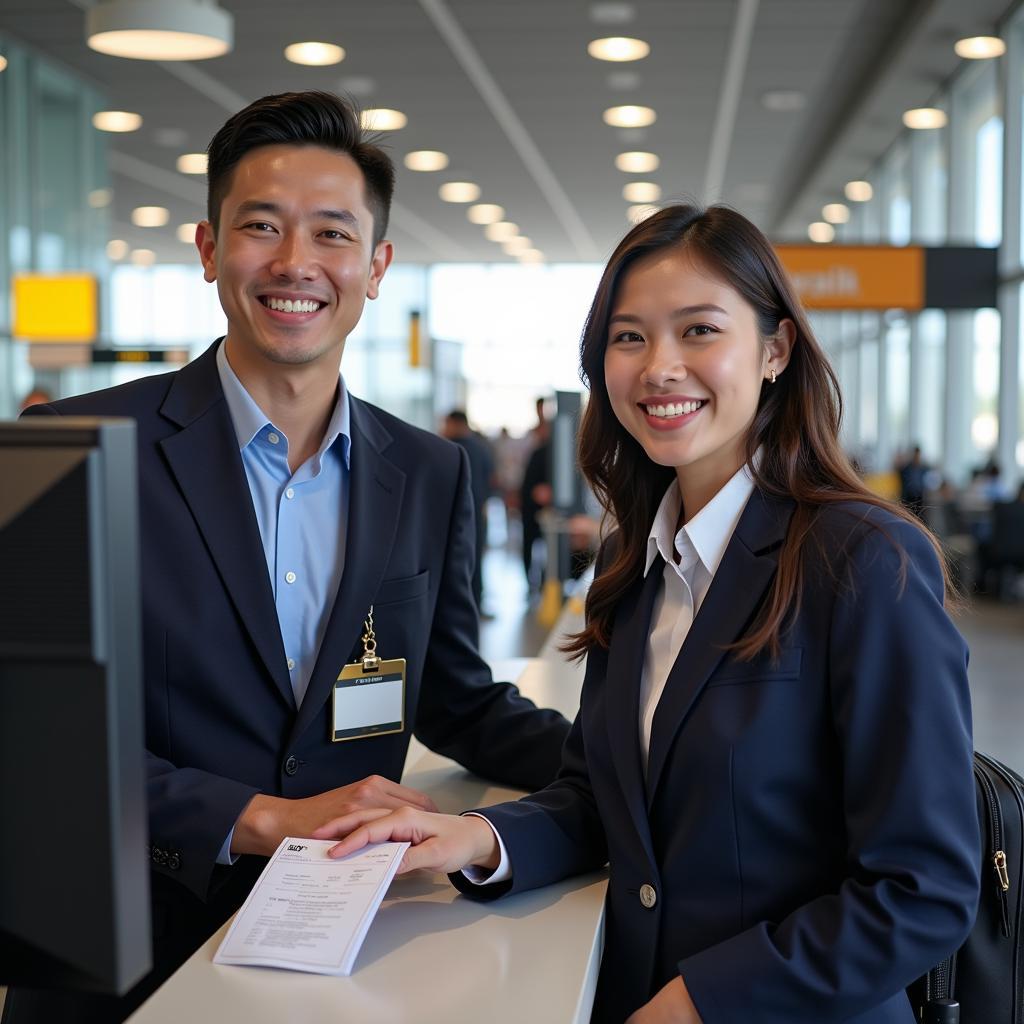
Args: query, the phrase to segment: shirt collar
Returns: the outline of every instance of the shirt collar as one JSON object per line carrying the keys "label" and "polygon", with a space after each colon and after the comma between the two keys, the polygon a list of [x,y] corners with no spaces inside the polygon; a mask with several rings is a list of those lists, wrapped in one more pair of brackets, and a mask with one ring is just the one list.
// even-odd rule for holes
{"label": "shirt collar", "polygon": [[689,549],[693,550],[706,571],[713,577],[724,555],[740,517],[754,486],[753,479],[745,463],[701,511],[676,532],[682,500],[677,481],[673,481],[667,490],[658,509],[649,535],[644,576],[648,574],[655,559],[659,554],[666,563],[674,563],[674,552],[678,551],[683,561]]}
{"label": "shirt collar", "polygon": [[[238,442],[239,450],[243,451],[264,427],[273,424],[245,388],[231,367],[226,355],[225,344],[222,340],[216,352],[216,362],[218,373]],[[317,455],[317,461],[341,436],[342,441],[342,455],[346,468],[350,468],[351,435],[350,424],[350,404],[343,378],[339,377],[339,393]]]}

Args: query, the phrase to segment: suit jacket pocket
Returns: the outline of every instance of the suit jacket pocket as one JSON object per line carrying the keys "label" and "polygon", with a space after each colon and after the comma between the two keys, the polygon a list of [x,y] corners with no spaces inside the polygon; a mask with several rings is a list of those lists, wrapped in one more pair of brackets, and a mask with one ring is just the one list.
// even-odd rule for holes
{"label": "suit jacket pocket", "polygon": [[429,589],[430,571],[426,570],[414,576],[382,581],[373,600],[374,607],[413,599],[425,595]]}
{"label": "suit jacket pocket", "polygon": [[766,654],[759,655],[750,661],[725,660],[708,681],[708,687],[742,684],[773,680],[796,679],[800,676],[802,660],[802,647],[783,649],[777,662]]}

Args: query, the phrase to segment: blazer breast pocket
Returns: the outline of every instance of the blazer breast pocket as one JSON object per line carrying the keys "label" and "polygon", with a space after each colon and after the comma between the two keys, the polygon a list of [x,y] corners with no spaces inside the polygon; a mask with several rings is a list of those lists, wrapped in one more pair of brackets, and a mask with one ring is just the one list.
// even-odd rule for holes
{"label": "blazer breast pocket", "polygon": [[760,654],[750,661],[741,661],[733,659],[725,660],[709,679],[706,687],[727,686],[778,680],[796,680],[800,676],[802,661],[802,647],[784,649],[776,661],[767,654]]}
{"label": "blazer breast pocket", "polygon": [[426,570],[414,576],[382,581],[373,600],[374,607],[415,599],[425,595],[429,592],[430,571]]}

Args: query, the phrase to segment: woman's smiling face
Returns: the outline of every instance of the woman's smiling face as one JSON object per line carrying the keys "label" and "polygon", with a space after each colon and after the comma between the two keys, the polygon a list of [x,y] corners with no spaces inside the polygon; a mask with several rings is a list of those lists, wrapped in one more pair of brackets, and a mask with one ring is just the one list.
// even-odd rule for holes
{"label": "woman's smiling face", "polygon": [[[746,435],[756,413],[763,380],[784,367],[790,346],[760,338],[755,311],[739,292],[696,260],[685,247],[675,247],[640,258],[623,275],[611,310],[604,364],[606,386],[615,416],[655,463],[676,468],[682,484],[685,472],[697,472],[703,479],[716,478],[723,483],[744,463]],[[788,335],[792,322],[784,320],[782,333]]]}

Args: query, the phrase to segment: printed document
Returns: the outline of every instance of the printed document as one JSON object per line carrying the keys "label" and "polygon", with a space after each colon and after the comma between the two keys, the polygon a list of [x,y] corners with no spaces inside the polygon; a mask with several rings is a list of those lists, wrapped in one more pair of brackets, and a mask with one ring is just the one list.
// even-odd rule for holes
{"label": "printed document", "polygon": [[235,917],[213,960],[217,964],[265,966],[332,975],[349,975],[363,941],[389,885],[409,844],[391,842],[372,845],[343,859],[331,860],[326,853],[337,841],[285,838],[267,865],[250,894]]}

